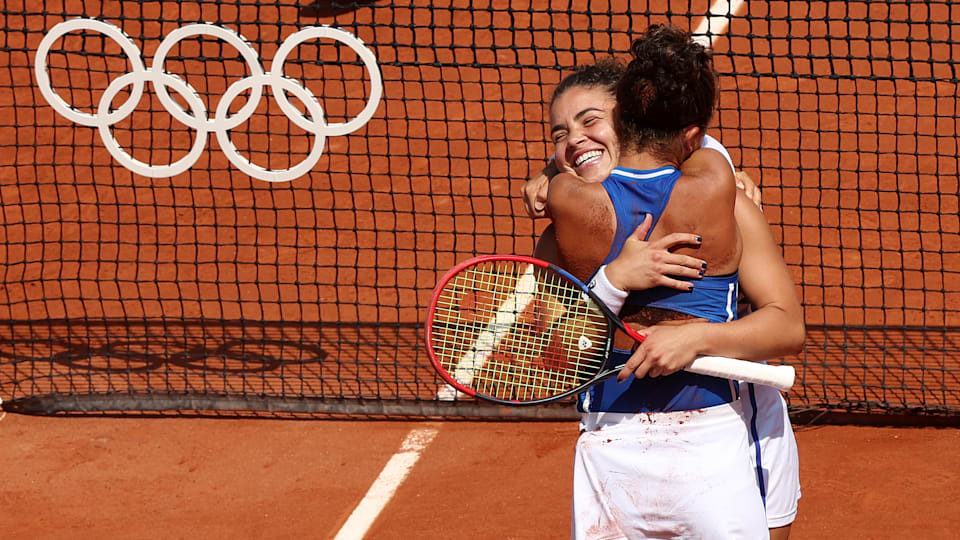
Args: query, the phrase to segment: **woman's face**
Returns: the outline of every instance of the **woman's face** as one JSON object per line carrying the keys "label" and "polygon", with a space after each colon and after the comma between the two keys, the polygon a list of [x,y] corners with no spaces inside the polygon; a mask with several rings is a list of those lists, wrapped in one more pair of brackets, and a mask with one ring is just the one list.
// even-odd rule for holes
{"label": "woman's face", "polygon": [[550,113],[551,136],[555,146],[555,159],[559,169],[573,172],[587,181],[598,182],[607,178],[617,163],[618,155],[618,146],[613,124],[613,116],[616,103],[615,97],[602,87],[588,87],[581,86],[570,88],[554,100]]}

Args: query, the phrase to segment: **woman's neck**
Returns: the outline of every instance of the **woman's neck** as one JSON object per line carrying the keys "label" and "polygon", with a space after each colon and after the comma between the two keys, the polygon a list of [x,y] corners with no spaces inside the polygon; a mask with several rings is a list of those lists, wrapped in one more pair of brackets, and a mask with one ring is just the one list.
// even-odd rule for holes
{"label": "woman's neck", "polygon": [[678,168],[679,164],[655,155],[647,151],[636,152],[628,151],[620,154],[617,165],[622,167],[639,170],[650,170],[670,166]]}

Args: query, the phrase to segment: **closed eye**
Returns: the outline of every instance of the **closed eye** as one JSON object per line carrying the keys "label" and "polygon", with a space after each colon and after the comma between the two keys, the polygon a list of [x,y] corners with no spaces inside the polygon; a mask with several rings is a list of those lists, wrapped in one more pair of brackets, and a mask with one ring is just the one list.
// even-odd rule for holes
{"label": "closed eye", "polygon": [[583,125],[585,126],[589,126],[600,120],[600,116],[588,116],[590,117],[585,117],[583,120]]}

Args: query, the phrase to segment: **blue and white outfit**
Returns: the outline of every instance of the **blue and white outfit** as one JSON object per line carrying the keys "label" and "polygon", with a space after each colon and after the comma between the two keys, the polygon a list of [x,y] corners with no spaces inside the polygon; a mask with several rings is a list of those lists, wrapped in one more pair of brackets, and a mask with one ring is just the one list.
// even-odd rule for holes
{"label": "blue and white outfit", "polygon": [[[760,459],[758,463],[755,451],[753,460],[758,472],[759,487],[765,502],[768,526],[774,528],[791,524],[796,518],[801,491],[799,476],[799,459],[797,447],[784,396],[773,387],[748,383],[741,385],[744,414],[750,430],[751,442],[759,451]],[[705,134],[702,146],[721,152],[734,169],[733,163],[727,150],[721,143]]]}
{"label": "blue and white outfit", "polygon": [[[632,377],[621,383],[613,377],[581,394],[577,407],[583,412],[575,459],[572,532],[574,539],[665,538],[768,538],[768,529],[762,500],[758,494],[747,425],[743,416],[736,382],[682,371],[666,377],[636,379]],[[653,230],[681,173],[673,166],[647,171],[618,168],[603,183],[617,214],[617,233],[605,263],[617,257],[626,239],[649,212],[654,218]],[[629,293],[626,303],[664,308],[719,322],[730,320],[736,315],[737,274],[699,279],[692,291],[659,288]],[[614,352],[625,361],[631,352],[618,350]]]}

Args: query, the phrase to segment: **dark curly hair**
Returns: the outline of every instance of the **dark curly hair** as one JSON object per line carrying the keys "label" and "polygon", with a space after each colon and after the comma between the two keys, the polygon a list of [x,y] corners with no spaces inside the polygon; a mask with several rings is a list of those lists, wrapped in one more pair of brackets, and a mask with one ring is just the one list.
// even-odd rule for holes
{"label": "dark curly hair", "polygon": [[551,101],[551,105],[564,93],[571,88],[580,87],[598,87],[606,89],[611,95],[615,95],[617,86],[624,72],[624,65],[615,58],[604,58],[593,64],[579,67],[576,71],[563,79],[554,90]]}
{"label": "dark curly hair", "polygon": [[615,91],[619,110],[616,120],[616,131],[622,145],[655,151],[666,151],[677,136],[686,128],[695,125],[705,129],[709,125],[718,97],[717,80],[711,53],[702,45],[694,41],[690,33],[668,25],[651,25],[642,36],[633,41],[631,48],[633,59],[628,65]]}

